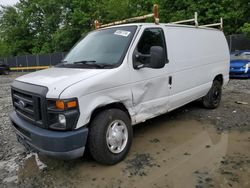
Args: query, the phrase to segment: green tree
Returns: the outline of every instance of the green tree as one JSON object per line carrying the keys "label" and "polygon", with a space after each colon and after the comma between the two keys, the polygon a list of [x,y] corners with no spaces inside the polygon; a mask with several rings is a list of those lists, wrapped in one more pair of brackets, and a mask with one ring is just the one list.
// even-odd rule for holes
{"label": "green tree", "polygon": [[241,27],[241,31],[247,36],[250,37],[250,23],[246,23],[242,26],[244,27]]}
{"label": "green tree", "polygon": [[226,34],[230,34],[239,32],[239,28],[245,23],[248,18],[247,16],[250,7],[246,8],[246,2],[241,0],[237,1],[233,0],[222,0],[224,1],[219,0],[209,1],[199,0],[195,1],[191,0],[184,1],[178,0],[163,0],[159,2],[161,7],[160,12],[163,22],[167,22],[191,18],[193,17],[194,12],[198,12],[198,20],[200,24],[204,24],[213,23],[219,22],[221,16],[224,20],[224,30]]}
{"label": "green tree", "polygon": [[[219,21],[220,17],[224,17],[224,31],[226,34],[239,33],[249,33],[250,4],[249,0],[216,0],[212,1],[206,0],[188,0],[184,1],[178,0],[94,0],[90,1],[84,0],[21,0],[18,4],[12,7],[10,6],[0,8],[0,56],[19,55],[29,53],[37,54],[54,52],[59,51],[67,51],[84,35],[93,28],[94,19],[98,19],[102,23],[107,23],[126,18],[147,14],[152,12],[153,4],[158,3],[160,10],[160,22],[168,22],[191,18],[196,10],[199,14],[198,18],[200,24],[214,23]],[[153,19],[149,19],[145,21],[150,21]]]}
{"label": "green tree", "polygon": [[4,53],[6,55],[19,55],[32,52],[30,50],[32,45],[30,38],[31,40],[31,35],[28,28],[28,23],[20,15],[20,13],[18,9],[14,7],[4,7],[4,11],[5,12],[1,11],[0,27],[1,47],[2,45],[1,49],[5,48]]}

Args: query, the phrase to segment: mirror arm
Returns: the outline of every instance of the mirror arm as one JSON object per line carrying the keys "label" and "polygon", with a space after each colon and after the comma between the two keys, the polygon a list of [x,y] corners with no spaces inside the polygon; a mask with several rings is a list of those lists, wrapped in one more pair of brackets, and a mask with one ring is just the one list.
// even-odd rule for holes
{"label": "mirror arm", "polygon": [[146,68],[150,66],[147,64],[136,63],[138,64],[134,65],[134,67],[137,71],[138,70],[142,68]]}
{"label": "mirror arm", "polygon": [[146,58],[150,58],[152,56],[149,54],[144,54],[138,53],[138,55],[137,53],[135,57],[138,59],[141,57]]}
{"label": "mirror arm", "polygon": [[149,54],[143,54],[138,52],[135,56],[135,57],[138,61],[134,66],[135,69],[139,69],[149,67],[149,65],[140,63],[142,57],[143,58],[151,58],[151,55]]}
{"label": "mirror arm", "polygon": [[144,67],[144,65],[142,64],[140,64],[136,66],[136,69],[140,69]]}

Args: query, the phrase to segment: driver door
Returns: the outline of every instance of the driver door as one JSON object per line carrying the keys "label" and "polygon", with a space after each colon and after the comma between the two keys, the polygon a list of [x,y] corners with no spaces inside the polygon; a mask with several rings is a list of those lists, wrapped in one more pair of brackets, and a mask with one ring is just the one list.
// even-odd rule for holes
{"label": "driver door", "polygon": [[[132,48],[132,52],[130,55],[130,59],[132,62],[132,71],[131,78],[133,83],[131,87],[133,99],[133,107],[134,107],[136,123],[138,123],[164,113],[168,111],[169,107],[169,101],[168,99],[170,91],[169,79],[168,70],[168,62],[166,46],[164,32],[161,27],[156,27],[150,28],[141,29],[138,36],[140,36],[135,42]],[[159,46],[163,48],[165,53],[166,59],[165,57],[166,62],[165,67],[159,69],[147,68],[147,67],[136,69],[135,66],[138,62],[138,54],[142,54],[143,57],[141,58],[139,63],[143,64],[147,64],[149,61],[147,56],[150,56],[150,48],[153,46]]]}

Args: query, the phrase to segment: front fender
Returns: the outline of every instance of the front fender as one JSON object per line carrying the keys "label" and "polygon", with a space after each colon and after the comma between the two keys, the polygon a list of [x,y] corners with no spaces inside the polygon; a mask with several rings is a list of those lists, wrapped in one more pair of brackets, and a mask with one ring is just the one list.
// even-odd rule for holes
{"label": "front fender", "polygon": [[123,86],[124,87],[115,88],[102,91],[83,96],[79,98],[80,114],[76,129],[77,128],[79,128],[89,123],[91,116],[95,109],[106,106],[110,104],[117,103],[121,103],[125,106],[128,111],[131,118],[133,125],[134,119],[135,113],[134,113],[132,101],[132,93],[129,87]]}

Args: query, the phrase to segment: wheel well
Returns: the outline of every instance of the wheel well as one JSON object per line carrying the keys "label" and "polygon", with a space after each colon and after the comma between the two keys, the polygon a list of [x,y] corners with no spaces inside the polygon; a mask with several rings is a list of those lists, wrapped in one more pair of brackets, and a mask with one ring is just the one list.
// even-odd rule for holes
{"label": "wheel well", "polygon": [[96,115],[105,110],[112,109],[118,109],[124,111],[126,113],[127,113],[128,116],[131,121],[131,119],[130,115],[127,109],[123,103],[112,103],[110,104],[96,108],[92,113],[91,115],[90,122],[94,119]]}
{"label": "wheel well", "polygon": [[224,75],[221,74],[217,75],[214,79],[214,81],[217,80],[221,83],[222,86],[223,84],[223,76]]}

